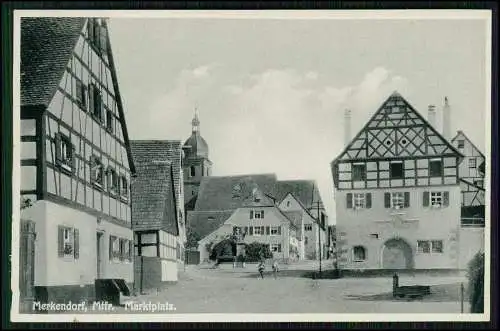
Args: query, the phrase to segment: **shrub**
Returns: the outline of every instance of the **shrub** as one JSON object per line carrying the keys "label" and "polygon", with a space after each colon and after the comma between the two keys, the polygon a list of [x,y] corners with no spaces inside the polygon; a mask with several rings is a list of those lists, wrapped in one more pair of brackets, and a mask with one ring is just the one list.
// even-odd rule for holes
{"label": "shrub", "polygon": [[261,260],[264,259],[272,258],[273,256],[268,244],[258,243],[259,242],[254,242],[245,246],[246,258],[247,261],[252,262],[256,262]]}
{"label": "shrub", "polygon": [[471,260],[468,265],[468,278],[469,300],[471,307],[471,313],[484,313],[484,253],[479,252]]}

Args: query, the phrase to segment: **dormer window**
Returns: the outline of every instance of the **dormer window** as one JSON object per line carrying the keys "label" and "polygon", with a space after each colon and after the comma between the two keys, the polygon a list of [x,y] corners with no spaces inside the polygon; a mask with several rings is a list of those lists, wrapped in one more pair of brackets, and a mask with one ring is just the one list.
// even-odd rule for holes
{"label": "dormer window", "polygon": [[72,172],[74,167],[74,147],[71,142],[71,139],[67,136],[61,133],[57,133],[55,138],[56,142],[55,141],[56,147],[56,164],[68,172]]}
{"label": "dormer window", "polygon": [[464,140],[458,140],[457,142],[457,146],[459,149],[463,149],[464,147]]}

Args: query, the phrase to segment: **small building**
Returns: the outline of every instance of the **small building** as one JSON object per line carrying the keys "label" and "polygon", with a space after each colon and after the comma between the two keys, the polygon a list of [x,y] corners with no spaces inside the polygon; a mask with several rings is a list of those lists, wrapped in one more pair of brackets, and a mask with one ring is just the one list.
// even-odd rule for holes
{"label": "small building", "polygon": [[180,258],[178,243],[179,227],[177,217],[177,207],[172,164],[168,161],[158,162],[143,162],[136,165],[137,174],[132,183],[132,209],[135,250],[135,288],[141,291],[150,288],[157,288],[166,283],[176,282],[178,278],[178,262]]}
{"label": "small building", "polygon": [[96,281],[104,279],[117,279],[129,285],[133,284],[133,233],[131,227],[131,203],[129,186],[131,175],[135,171],[130,149],[125,118],[125,110],[122,103],[106,18],[55,17],[21,18],[21,196],[24,206],[20,217],[34,223],[36,234],[34,245],[34,266],[21,265],[19,271],[34,270],[33,281],[36,302],[80,302],[96,299]]}
{"label": "small building", "polygon": [[[275,174],[255,174],[235,176],[213,176],[202,178],[195,207],[189,214],[189,231],[198,239],[201,261],[208,259],[208,252],[204,251],[205,243],[212,242],[215,237],[222,239],[220,234],[231,235],[231,228],[228,224],[233,223],[245,237],[244,243],[253,240],[271,245],[277,245],[276,240],[280,241],[280,246],[272,246],[277,257],[287,259],[304,258],[305,251],[310,252],[309,256],[316,254],[315,258],[319,258],[318,251],[319,244],[318,235],[326,245],[326,227],[322,226],[318,232],[317,222],[312,213],[312,206],[318,206],[315,210],[320,216],[320,222],[326,223],[327,218],[322,205],[318,190],[313,181],[278,181]],[[283,222],[287,223],[286,231],[280,232],[279,240],[270,227],[284,227]],[[300,239],[308,237],[307,249],[303,248],[305,240]],[[326,257],[326,247],[323,253]]]}
{"label": "small building", "polygon": [[346,111],[346,147],[331,164],[335,189],[337,237],[337,249],[339,253],[339,266],[344,269],[458,269],[460,250],[459,241],[461,193],[458,169],[463,156],[456,148],[398,93],[394,92],[378,109],[354,138],[350,137],[350,111]]}

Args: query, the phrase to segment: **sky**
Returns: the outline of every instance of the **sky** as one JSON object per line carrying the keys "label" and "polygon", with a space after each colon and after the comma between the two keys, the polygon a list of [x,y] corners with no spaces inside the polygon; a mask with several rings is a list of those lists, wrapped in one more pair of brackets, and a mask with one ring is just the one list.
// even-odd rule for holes
{"label": "sky", "polygon": [[331,222],[335,222],[334,190],[330,164],[344,148],[344,109],[349,108],[352,112],[351,134],[355,135],[389,95],[396,90],[426,118],[428,104],[437,105],[437,129],[441,131],[440,115],[445,95],[449,100],[451,111],[451,133],[461,130],[484,152],[485,145],[486,95],[486,25],[484,20],[435,19],[417,20],[333,19],[309,20],[192,18],[113,18],[109,20],[110,36],[130,139],[168,139],[185,141],[191,135],[191,121],[196,106],[201,121],[200,132],[209,145],[213,176],[244,174],[276,173],[279,179],[313,179],[317,182]]}

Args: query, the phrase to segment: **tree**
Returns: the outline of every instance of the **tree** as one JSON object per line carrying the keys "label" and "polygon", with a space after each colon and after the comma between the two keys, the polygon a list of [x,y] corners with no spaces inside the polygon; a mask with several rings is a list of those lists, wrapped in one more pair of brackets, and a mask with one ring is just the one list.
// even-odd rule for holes
{"label": "tree", "polygon": [[472,259],[468,264],[469,294],[469,300],[471,307],[471,313],[484,313],[484,253],[478,252]]}
{"label": "tree", "polygon": [[189,229],[187,233],[187,237],[186,248],[196,248],[198,247],[198,243],[200,239],[199,235],[195,232]]}
{"label": "tree", "polygon": [[272,258],[273,256],[268,244],[265,244],[257,242],[253,242],[245,246],[246,257],[247,261],[254,262],[259,261],[262,259]]}

